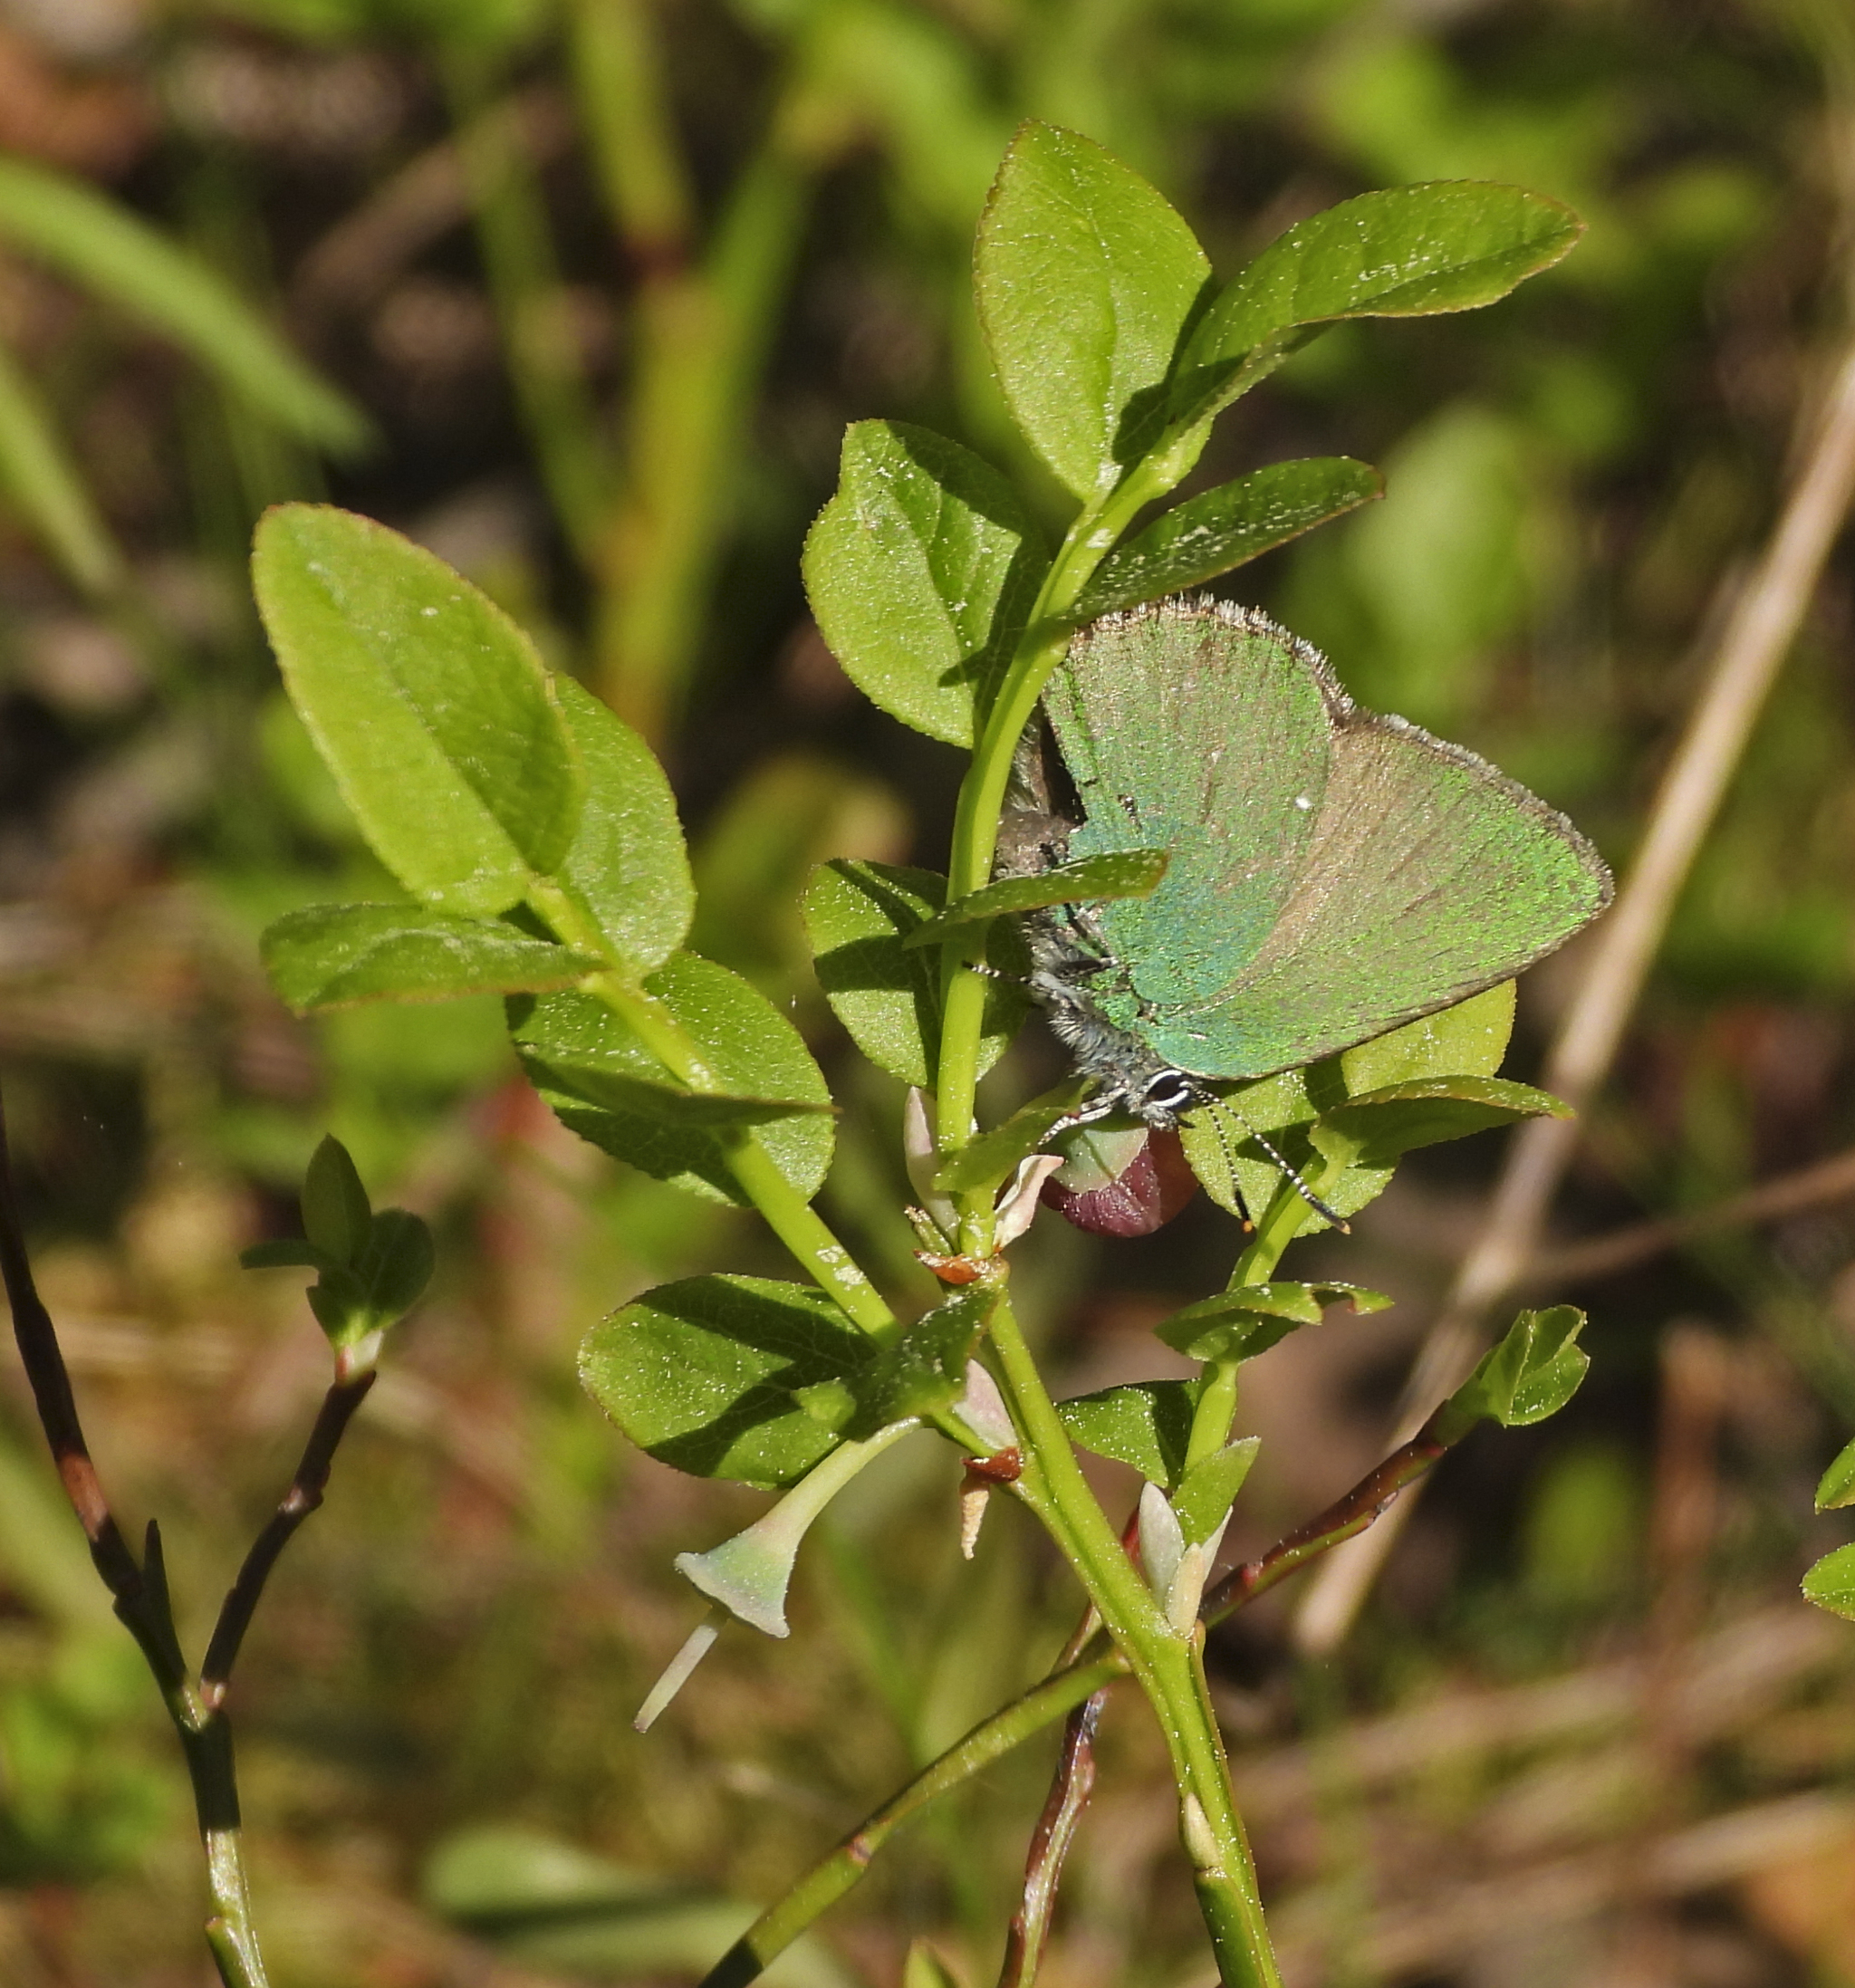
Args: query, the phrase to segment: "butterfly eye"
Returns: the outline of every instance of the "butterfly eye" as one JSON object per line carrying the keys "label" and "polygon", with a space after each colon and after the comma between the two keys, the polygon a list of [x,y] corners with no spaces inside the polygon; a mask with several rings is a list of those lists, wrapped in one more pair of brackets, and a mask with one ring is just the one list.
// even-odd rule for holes
{"label": "butterfly eye", "polygon": [[1177,1113],[1189,1109],[1197,1100],[1197,1089],[1183,1072],[1170,1069],[1161,1071],[1148,1081],[1140,1093],[1140,1105],[1143,1109]]}

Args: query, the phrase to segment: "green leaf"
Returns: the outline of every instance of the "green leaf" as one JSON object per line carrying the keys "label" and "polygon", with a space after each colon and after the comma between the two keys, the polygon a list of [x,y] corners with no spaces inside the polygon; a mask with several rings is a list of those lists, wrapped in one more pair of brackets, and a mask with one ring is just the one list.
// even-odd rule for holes
{"label": "green leaf", "polygon": [[1564,1406],[1579,1388],[1590,1365],[1589,1357],[1576,1342],[1586,1316],[1573,1306],[1558,1306],[1549,1310],[1522,1312],[1501,1342],[1484,1357],[1467,1381],[1450,1397],[1433,1419],[1437,1437],[1447,1445],[1459,1441],[1478,1420],[1492,1419],[1505,1426],[1526,1426],[1546,1418]]}
{"label": "green leaf", "polygon": [[1837,1549],[1815,1563],[1804,1576],[1801,1588],[1805,1598],[1819,1607],[1845,1618],[1855,1620],[1855,1542]]}
{"label": "green leaf", "polygon": [[937,1170],[933,1181],[937,1190],[947,1195],[972,1192],[997,1185],[1012,1174],[1022,1161],[1043,1148],[1055,1124],[1076,1107],[1083,1088],[1080,1081],[1069,1081],[1022,1106],[999,1126],[990,1128],[947,1157]]}
{"label": "green leaf", "polygon": [[1118,1386],[1056,1403],[1058,1415],[1072,1439],[1091,1452],[1131,1465],[1146,1480],[1170,1488],[1184,1472],[1198,1387],[1195,1378],[1145,1381]]}
{"label": "green leaf", "polygon": [[77,465],[45,409],[38,393],[9,348],[0,342],[0,484],[24,523],[36,533],[74,586],[91,594],[111,591],[121,577],[121,556]]}
{"label": "green leaf", "polygon": [[[940,963],[930,954],[908,948],[907,939],[944,906],[947,879],[928,871],[841,859],[815,869],[803,897],[803,916],[818,979],[834,1012],[864,1055],[907,1083],[927,1088],[937,1063],[941,1010]],[[1028,997],[1012,981],[994,980],[986,987],[978,1068],[990,1069],[1016,1032],[1029,1007]],[[1002,973],[1022,975],[1029,967],[1023,938],[1014,926],[1001,923],[988,936],[987,960]]]}
{"label": "green leaf", "polygon": [[332,1345],[338,1349],[350,1349],[391,1325],[409,1311],[422,1294],[435,1268],[435,1254],[429,1231],[421,1219],[403,1209],[389,1208],[372,1216],[366,1240],[349,1265],[325,1268],[307,1294],[310,1306]]}
{"label": "green leaf", "polygon": [[1515,983],[1508,980],[1454,1005],[1342,1052],[1337,1060],[1340,1095],[1335,1095],[1327,1065],[1316,1066],[1312,1090],[1324,1108],[1344,1097],[1356,1097],[1401,1082],[1432,1077],[1463,1075],[1492,1077],[1500,1070],[1512,1032],[1516,1000]]}
{"label": "green leaf", "polygon": [[1169,411],[1174,430],[1192,427],[1252,385],[1288,355],[1301,329],[1355,316],[1413,316],[1460,311],[1492,303],[1567,255],[1582,232],[1582,222],[1562,204],[1518,188],[1465,180],[1413,186],[1361,195],[1295,225],[1276,239],[1214,300],[1194,328],[1172,385]]}
{"label": "green leaf", "polygon": [[375,852],[409,893],[446,909],[487,917],[515,905],[568,854],[581,811],[584,780],[548,672],[524,634],[484,595],[432,554],[379,523],[331,507],[290,504],[268,512],[258,526],[253,566],[257,600],[291,696]]}
{"label": "green leaf", "polygon": [[1309,1135],[1314,1149],[1368,1168],[1388,1167],[1408,1151],[1538,1116],[1571,1118],[1572,1108],[1549,1093],[1526,1085],[1493,1078],[1452,1076],[1408,1081],[1369,1092],[1322,1116]]}
{"label": "green leaf", "polygon": [[899,423],[865,420],[845,432],[839,489],[814,523],[805,544],[802,568],[812,611],[828,645],[851,677],[879,706],[916,729],[956,744],[971,745],[997,671],[1008,658],[1036,593],[1045,562],[1035,528],[1013,488],[982,459],[933,431]]}
{"label": "green leaf", "polygon": [[566,677],[554,677],[553,686],[572,751],[584,773],[584,799],[557,879],[595,921],[617,960],[635,975],[657,969],[681,946],[690,929],[696,906],[689,861],[672,791],[662,768],[645,743],[602,702]]}
{"label": "green leaf", "polygon": [[306,1238],[262,1243],[240,1253],[245,1268],[311,1267],[319,1273],[307,1295],[311,1309],[335,1349],[350,1349],[389,1328],[412,1308],[427,1288],[435,1267],[434,1246],[425,1222],[398,1207],[374,1213],[362,1181],[346,1148],[332,1137],[324,1137],[310,1158],[300,1199]]}
{"label": "green leaf", "polygon": [[373,1213],[367,1191],[346,1148],[332,1136],[325,1136],[312,1153],[305,1173],[300,1205],[305,1236],[312,1248],[339,1264],[351,1266],[358,1263],[372,1232]]}
{"label": "green leaf", "polygon": [[1384,1294],[1349,1283],[1277,1282],[1237,1287],[1183,1309],[1156,1329],[1158,1339],[1179,1352],[1201,1360],[1242,1361],[1257,1356],[1301,1326],[1319,1323],[1327,1306],[1345,1301],[1356,1315],[1386,1309],[1393,1301]]}
{"label": "green leaf", "polygon": [[809,1412],[798,1395],[822,1382],[855,1380],[876,1359],[879,1349],[820,1290],[744,1276],[703,1276],[658,1287],[611,1314],[586,1336],[580,1356],[580,1378],[591,1397],[631,1441],[653,1457],[696,1476],[726,1478],[772,1490],[795,1483],[840,1444],[843,1436]]}
{"label": "green leaf", "polygon": [[1110,852],[1077,860],[1033,876],[1004,878],[967,895],[911,932],[903,943],[912,948],[937,942],[954,931],[1007,914],[1017,914],[1062,903],[1092,902],[1150,896],[1165,875],[1170,858],[1165,850],[1145,849]]}
{"label": "green leaf", "polygon": [[1072,132],[1033,120],[1023,125],[1007,151],[980,225],[976,256],[976,296],[982,325],[1004,393],[1019,427],[1062,483],[1085,502],[1110,490],[1158,430],[1156,418],[1179,337],[1208,279],[1208,264],[1189,228],[1156,189],[1100,147]]}
{"label": "green leaf", "polygon": [[215,272],[140,220],[130,209],[79,179],[14,156],[0,158],[0,237],[169,339],[214,372],[260,416],[319,448],[351,453],[370,439],[370,424],[352,403],[320,379]]}
{"label": "green leaf", "polygon": [[1260,1446],[1260,1437],[1249,1436],[1231,1444],[1190,1467],[1172,1494],[1171,1502],[1187,1545],[1208,1541],[1225,1521],[1252,1466]]}
{"label": "green leaf", "polygon": [[[1235,1210],[1238,1197],[1260,1217],[1283,1180],[1281,1167],[1255,1138],[1260,1135],[1304,1176],[1320,1173],[1319,1196],[1343,1219],[1370,1203],[1390,1180],[1395,1166],[1353,1164],[1334,1174],[1309,1141],[1309,1128],[1325,1112],[1371,1091],[1436,1076],[1489,1076],[1499,1068],[1512,1028],[1515,988],[1508,982],[1312,1065],[1246,1084],[1218,1087],[1219,1101],[1191,1115],[1182,1132],[1187,1158],[1211,1197]],[[1298,1234],[1327,1226],[1324,1219],[1309,1207],[1302,1217]]]}
{"label": "green leaf", "polygon": [[511,1033],[529,1079],[564,1124],[607,1152],[649,1174],[709,1198],[743,1202],[726,1157],[745,1127],[759,1126],[757,1137],[780,1173],[808,1200],[822,1186],[834,1147],[829,1090],[793,1024],[740,976],[694,955],[678,954],[643,982],[643,990],[693,1042],[719,1089],[699,1094],[679,1082],[606,1002],[585,993],[514,997],[508,1009]]}
{"label": "green leaf", "polygon": [[281,998],[298,1014],[376,1000],[437,1001],[472,994],[551,990],[570,987],[605,964],[496,921],[463,917],[415,905],[344,905],[306,908],[274,922],[262,936],[259,947],[267,972]]}
{"label": "green leaf", "polygon": [[1103,562],[1071,611],[1083,621],[1199,585],[1383,494],[1382,477],[1368,465],[1342,457],[1304,459],[1274,465],[1200,495],[1170,510]]}
{"label": "green leaf", "polygon": [[400,1208],[389,1208],[375,1214],[368,1241],[356,1267],[376,1322],[384,1325],[406,1314],[422,1294],[435,1269],[435,1253],[428,1227],[418,1216]]}
{"label": "green leaf", "polygon": [[966,1389],[967,1363],[998,1300],[996,1285],[974,1284],[942,1302],[907,1327],[894,1345],[884,1349],[878,1360],[851,1380],[861,1413],[848,1433],[864,1436],[906,1417],[926,1416],[954,1402]]}
{"label": "green leaf", "polygon": [[1815,1494],[1815,1509],[1820,1512],[1855,1505],[1855,1442],[1851,1442],[1838,1455],[1822,1475]]}

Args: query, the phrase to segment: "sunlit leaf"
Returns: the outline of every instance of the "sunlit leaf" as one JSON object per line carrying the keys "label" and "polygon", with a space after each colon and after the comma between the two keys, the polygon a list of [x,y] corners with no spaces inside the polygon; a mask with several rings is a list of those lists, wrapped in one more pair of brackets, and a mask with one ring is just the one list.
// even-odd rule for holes
{"label": "sunlit leaf", "polygon": [[802,562],[809,599],[821,630],[845,671],[878,706],[916,729],[958,744],[971,744],[995,673],[1008,654],[1036,592],[1044,562],[1033,524],[1009,484],[986,464],[947,438],[907,424],[870,421],[852,425],[845,435],[839,489],[812,528]]}
{"label": "sunlit leaf", "polygon": [[876,1344],[850,1322],[823,1292],[811,1287],[743,1276],[703,1276],[658,1287],[593,1327],[581,1346],[579,1374],[589,1393],[632,1442],[659,1461],[697,1476],[727,1478],[773,1490],[795,1483],[843,1440],[842,1420],[815,1413],[801,1397],[821,1384],[853,1382],[879,1357]]}
{"label": "sunlit leaf", "polygon": [[1322,1115],[1309,1135],[1316,1151],[1343,1152],[1350,1163],[1369,1168],[1388,1167],[1406,1152],[1538,1116],[1570,1118],[1572,1109],[1562,1100],[1536,1088],[1499,1079],[1455,1075],[1408,1081],[1372,1090]]}
{"label": "sunlit leaf", "polygon": [[1112,851],[1058,866],[1034,875],[1003,878],[959,899],[911,933],[903,943],[912,948],[936,942],[956,930],[1004,915],[1022,913],[1060,904],[1091,902],[1150,896],[1165,875],[1170,856],[1161,849]]}
{"label": "sunlit leaf", "polygon": [[1073,1109],[1083,1090],[1080,1080],[1063,1084],[1021,1107],[1004,1121],[971,1139],[966,1145],[947,1155],[935,1173],[935,1186],[940,1192],[953,1194],[973,1191],[999,1184],[1014,1172],[1021,1161],[1045,1147],[1055,1123]]}
{"label": "sunlit leaf", "polygon": [[559,867],[559,881],[593,917],[614,956],[636,974],[660,966],[680,947],[689,930],[696,903],[687,855],[669,782],[644,741],[599,700],[568,677],[556,676],[553,684],[570,742],[584,776],[584,793],[572,840]]}
{"label": "sunlit leaf", "polygon": [[1176,505],[1105,560],[1074,606],[1076,617],[1086,619],[1196,587],[1382,494],[1382,478],[1369,466],[1345,457],[1304,459],[1270,466]]}
{"label": "sunlit leaf", "polygon": [[1850,1442],[1838,1455],[1824,1473],[1818,1485],[1815,1496],[1815,1507],[1819,1512],[1855,1505],[1855,1442]]}
{"label": "sunlit leaf", "polygon": [[1827,1611],[1855,1621],[1855,1542],[1837,1549],[1819,1561],[1805,1573],[1801,1589],[1806,1599]]}
{"label": "sunlit leaf", "polygon": [[1170,418],[1177,428],[1197,424],[1281,362],[1302,329],[1347,317],[1424,315],[1466,310],[1492,303],[1567,255],[1582,232],[1582,222],[1561,203],[1515,187],[1463,180],[1407,187],[1364,194],[1295,224],[1262,252],[1208,306],[1187,341],[1171,389]]}
{"label": "sunlit leaf", "polygon": [[341,905],[311,908],[287,915],[264,930],[260,946],[266,970],[284,1002],[300,1013],[376,1000],[437,1001],[472,994],[546,990],[570,987],[603,964],[496,921],[466,917],[418,906]]}
{"label": "sunlit leaf", "polygon": [[[1514,984],[1505,981],[1450,1008],[1407,1024],[1317,1063],[1249,1083],[1217,1087],[1220,1101],[1195,1111],[1182,1128],[1186,1153],[1195,1172],[1213,1198],[1233,1210],[1241,1200],[1259,1218],[1284,1178],[1280,1166],[1260,1139],[1304,1174],[1322,1171],[1325,1163],[1308,1140],[1313,1121],[1354,1098],[1399,1083],[1442,1076],[1491,1076],[1499,1068],[1513,1027]],[[1343,1218],[1354,1214],[1382,1192],[1396,1167],[1354,1162],[1320,1186],[1320,1198]],[[1300,1232],[1326,1227],[1323,1218],[1306,1204]]]}
{"label": "sunlit leaf", "polygon": [[1073,1440],[1092,1452],[1131,1465],[1146,1480],[1170,1488],[1183,1474],[1198,1384],[1189,1379],[1166,1379],[1124,1384],[1057,1403],[1057,1413]]}
{"label": "sunlit leaf", "polygon": [[1256,1457],[1261,1438],[1252,1436],[1229,1444],[1190,1467],[1172,1493],[1171,1503],[1187,1545],[1208,1541],[1223,1524]]}
{"label": "sunlit leaf", "polygon": [[716,1087],[699,1093],[676,1078],[623,1019],[599,997],[576,993],[515,997],[509,1008],[510,1032],[530,1080],[565,1124],[602,1149],[655,1176],[709,1198],[743,1199],[727,1159],[734,1142],[750,1126],[781,1173],[808,1200],[822,1183],[835,1145],[828,1087],[796,1029],[750,984],[715,963],[680,953],[643,983],[643,991],[693,1041]]}
{"label": "sunlit leaf", "polygon": [[447,910],[488,916],[515,905],[566,857],[578,823],[585,781],[549,674],[526,636],[488,598],[433,555],[387,527],[332,507],[290,504],[269,511],[258,527],[252,570],[260,609],[293,700],[376,853],[410,893]]}
{"label": "sunlit leaf", "polygon": [[1435,1426],[1439,1439],[1447,1444],[1459,1440],[1478,1420],[1492,1419],[1505,1426],[1526,1426],[1555,1414],[1575,1393],[1590,1366],[1590,1356],[1576,1343],[1586,1316],[1573,1306],[1521,1313],[1502,1340],[1483,1358],[1471,1376],[1437,1413]]}
{"label": "sunlit leaf", "polygon": [[1319,1323],[1327,1306],[1345,1301],[1356,1314],[1385,1310],[1393,1301],[1384,1294],[1349,1283],[1276,1282],[1237,1287],[1183,1309],[1155,1330],[1162,1341],[1191,1358],[1206,1360],[1244,1360],[1255,1357],[1302,1325]]}
{"label": "sunlit leaf", "polygon": [[1208,278],[1208,264],[1191,230],[1152,186],[1087,138],[1033,120],[1022,127],[1002,165],[979,228],[974,283],[981,322],[1011,413],[1037,452],[1072,492],[1085,500],[1112,487],[1157,430],[1154,419],[1181,331]]}

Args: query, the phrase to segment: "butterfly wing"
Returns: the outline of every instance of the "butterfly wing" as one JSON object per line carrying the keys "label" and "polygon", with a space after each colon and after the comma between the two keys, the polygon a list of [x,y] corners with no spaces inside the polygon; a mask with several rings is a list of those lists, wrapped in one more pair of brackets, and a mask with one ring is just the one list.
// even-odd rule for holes
{"label": "butterfly wing", "polygon": [[1330,772],[1313,832],[1266,939],[1214,998],[1169,1009],[1142,1031],[1153,1047],[1182,1068],[1209,1076],[1251,1077],[1300,1065],[1451,1004],[1514,975],[1561,945],[1609,904],[1611,879],[1593,848],[1563,817],[1478,757],[1401,721],[1353,709],[1337,717]]}
{"label": "butterfly wing", "polygon": [[1109,952],[1126,968],[1127,986],[1098,992],[1102,1009],[1116,1024],[1146,1035],[1149,1015],[1217,999],[1263,951],[1293,895],[1321,821],[1338,713],[1350,708],[1316,652],[1253,610],[1187,600],[1108,617],[1080,633],[1044,695],[1045,707],[1086,818],[1069,838],[1069,857],[1163,846],[1172,858],[1166,876],[1151,897],[1108,903],[1093,917]]}

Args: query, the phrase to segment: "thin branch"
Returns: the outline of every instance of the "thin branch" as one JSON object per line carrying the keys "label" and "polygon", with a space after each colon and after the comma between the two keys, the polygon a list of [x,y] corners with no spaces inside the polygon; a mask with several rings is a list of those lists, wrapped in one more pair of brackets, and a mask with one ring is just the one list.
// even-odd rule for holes
{"label": "thin branch", "polygon": [[1094,1741],[1109,1691],[1105,1685],[1068,1713],[1050,1792],[1028,1848],[1021,1903],[1010,1925],[998,1988],[1031,1988],[1047,1944],[1062,1873],[1093,1789],[1095,1775]]}
{"label": "thin branch", "polygon": [[290,1487],[272,1518],[254,1543],[225,1599],[201,1670],[200,1695],[208,1710],[216,1710],[224,1702],[237,1654],[270,1574],[294,1532],[322,1502],[335,1452],[352,1417],[375,1382],[378,1371],[370,1367],[351,1378],[337,1380],[327,1392]]}
{"label": "thin branch", "polygon": [[[1061,1716],[1071,1713],[1130,1674],[1129,1661],[1118,1649],[1104,1649],[1091,1611],[1048,1676],[976,1727],[885,1802],[772,1906],[712,1969],[700,1988],[745,1988],[788,1945],[858,1883],[896,1828],[929,1802],[957,1787]],[[1316,1518],[1273,1547],[1258,1560],[1233,1570],[1204,1599],[1199,1618],[1211,1627],[1318,1555],[1373,1523],[1406,1487],[1428,1470],[1445,1448],[1427,1430],[1389,1457]],[[1137,1513],[1122,1533],[1122,1544],[1131,1551],[1137,1539]]]}
{"label": "thin branch", "polygon": [[1205,1597],[1199,1614],[1206,1625],[1217,1623],[1310,1561],[1367,1530],[1390,1509],[1401,1493],[1427,1473],[1447,1448],[1428,1425],[1323,1512],[1255,1560],[1233,1568]]}
{"label": "thin branch", "polygon": [[159,1528],[150,1521],[139,1567],[107,1504],[83,1434],[55,1327],[36,1290],[21,1229],[5,1135],[4,1108],[0,1108],[0,1266],[13,1312],[15,1337],[53,1459],[118,1615],[142,1651],[179,1740],[193,1791],[212,1908],[206,1927],[207,1942],[225,1988],[265,1988],[266,1976],[250,1913],[242,1855],[238,1793],[229,1724],[189,1683],[173,1618]]}
{"label": "thin branch", "polygon": [[[4,1105],[0,1105],[0,1265],[13,1316],[15,1339],[43,1427],[63,1487],[89,1542],[93,1561],[124,1618],[142,1640],[142,1633],[129,1613],[143,1614],[148,1597],[144,1577],[108,1505],[85,1439],[55,1327],[37,1292],[20,1224],[6,1136]],[[164,1689],[177,1680],[163,1677]]]}
{"label": "thin branch", "polygon": [[[1547,1060],[1542,1082],[1582,1110],[1605,1080],[1683,885],[1732,780],[1781,665],[1792,646],[1855,492],[1855,340],[1841,354],[1776,530],[1726,620],[1706,682],[1657,796],[1638,856],[1615,905],[1594,935],[1586,972]],[[1481,1231],[1421,1349],[1406,1389],[1396,1440],[1404,1440],[1470,1370],[1482,1345],[1491,1306],[1519,1279],[1538,1244],[1547,1211],[1580,1138],[1576,1119],[1533,1119],[1514,1136]],[[1296,1621],[1296,1641],[1310,1654],[1324,1654],[1341,1641],[1409,1513],[1408,1500],[1396,1520],[1329,1561],[1302,1599]]]}
{"label": "thin branch", "polygon": [[938,1796],[961,1784],[1082,1701],[1129,1674],[1126,1658],[1110,1649],[1091,1660],[1057,1672],[976,1727],[883,1804],[784,1893],[719,1960],[700,1988],[745,1988],[793,1939],[860,1880],[879,1849],[903,1822]]}

